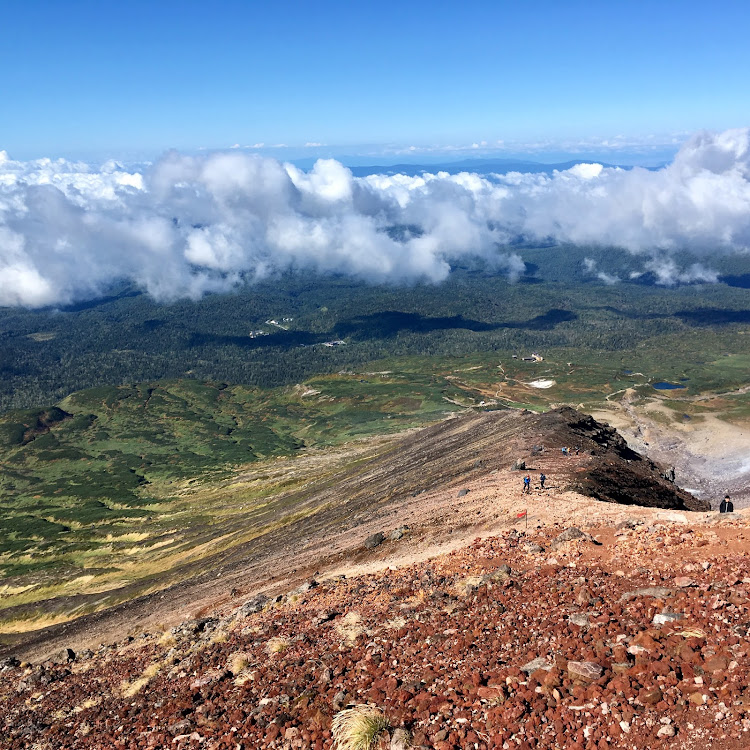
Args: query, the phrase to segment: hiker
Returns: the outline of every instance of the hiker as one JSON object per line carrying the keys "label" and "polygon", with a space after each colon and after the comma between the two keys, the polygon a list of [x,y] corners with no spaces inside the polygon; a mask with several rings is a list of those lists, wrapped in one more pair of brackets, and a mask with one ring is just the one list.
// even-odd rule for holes
{"label": "hiker", "polygon": [[580,451],[580,446],[576,446],[575,451],[575,455],[578,456]]}
{"label": "hiker", "polygon": [[522,494],[526,494],[530,493],[530,476],[526,475],[523,480],[523,487]]}
{"label": "hiker", "polygon": [[561,449],[562,455],[567,456],[568,454],[568,448],[566,447],[562,447]]}
{"label": "hiker", "polygon": [[720,513],[733,513],[734,509],[733,504],[730,499],[730,497],[727,493],[724,498],[720,505],[719,510]]}
{"label": "hiker", "polygon": [[540,488],[543,490],[545,487],[546,476],[543,472],[540,475]]}

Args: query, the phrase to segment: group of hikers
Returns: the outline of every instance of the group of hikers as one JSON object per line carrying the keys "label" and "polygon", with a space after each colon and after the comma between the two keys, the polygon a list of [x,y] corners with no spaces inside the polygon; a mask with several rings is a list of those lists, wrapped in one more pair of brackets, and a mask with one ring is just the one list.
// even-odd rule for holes
{"label": "group of hikers", "polygon": [[[524,475],[522,494],[529,494],[531,490],[531,480],[530,475]],[[545,489],[545,482],[547,478],[545,474],[541,473],[539,478],[540,484],[540,489]]]}

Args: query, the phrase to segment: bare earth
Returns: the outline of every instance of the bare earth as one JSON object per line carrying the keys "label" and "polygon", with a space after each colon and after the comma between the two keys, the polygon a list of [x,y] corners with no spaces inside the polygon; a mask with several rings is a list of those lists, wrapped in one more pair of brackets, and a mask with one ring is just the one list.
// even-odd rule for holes
{"label": "bare earth", "polygon": [[[6,650],[28,662],[0,661],[0,739],[7,750],[202,748],[209,750],[332,750],[334,715],[349,704],[371,704],[411,735],[414,747],[438,750],[555,750],[676,748],[702,750],[709,741],[722,750],[750,747],[750,509],[729,515],[598,501],[571,488],[578,487],[613,493],[619,480],[635,488],[645,501],[682,503],[684,495],[661,477],[659,467],[629,454],[613,435],[566,412],[561,415],[475,415],[378,444],[372,458],[312,486],[305,502],[320,504],[319,513],[281,530],[283,535],[220,557],[204,576],[97,615],[42,632]],[[580,455],[563,455],[559,441],[581,439]],[[381,531],[386,539],[370,550],[364,541]],[[512,470],[510,457],[527,459],[525,471]],[[522,494],[522,476],[532,475],[532,493]],[[541,471],[549,477],[544,491],[538,484]],[[542,436],[546,442],[541,452],[532,447]]]}
{"label": "bare earth", "polygon": [[[571,409],[541,415],[519,412],[469,414],[405,435],[361,447],[363,459],[311,483],[290,507],[313,507],[316,512],[248,543],[203,560],[203,567],[184,582],[72,622],[18,635],[16,642],[0,650],[0,655],[11,654],[38,661],[62,647],[87,648],[145,631],[164,628],[221,606],[232,606],[239,598],[257,591],[282,592],[306,577],[355,572],[360,564],[377,566],[394,553],[389,543],[371,553],[363,544],[370,535],[409,526],[408,543],[398,545],[395,562],[414,562],[462,545],[475,535],[490,535],[518,524],[517,514],[527,508],[530,526],[570,522],[586,525],[625,518],[629,507],[599,502],[570,488],[592,486],[599,496],[607,496],[627,484],[642,503],[682,503],[678,490],[659,476],[659,469],[646,460],[632,460],[619,454],[618,438]],[[522,476],[527,472],[534,476],[532,495],[522,496]],[[580,455],[562,456],[560,446],[581,444]],[[519,472],[511,468],[518,457],[528,459],[527,470]],[[669,518],[671,511],[650,509],[647,518]],[[537,487],[541,471],[549,477],[544,492]],[[534,456],[533,446],[542,442],[548,447]]]}

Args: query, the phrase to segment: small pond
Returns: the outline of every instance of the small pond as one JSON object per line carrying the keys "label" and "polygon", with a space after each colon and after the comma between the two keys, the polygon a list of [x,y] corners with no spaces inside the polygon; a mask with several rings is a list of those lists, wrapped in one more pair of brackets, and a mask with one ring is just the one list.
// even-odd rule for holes
{"label": "small pond", "polygon": [[662,382],[652,383],[653,389],[662,390],[685,389],[687,387],[684,385],[661,381]]}

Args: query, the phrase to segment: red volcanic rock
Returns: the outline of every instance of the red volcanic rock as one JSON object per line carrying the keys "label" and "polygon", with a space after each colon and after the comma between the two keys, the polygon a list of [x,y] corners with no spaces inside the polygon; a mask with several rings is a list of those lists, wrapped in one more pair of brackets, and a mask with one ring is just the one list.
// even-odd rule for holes
{"label": "red volcanic rock", "polygon": [[[546,549],[563,527],[530,531],[528,539],[513,531],[420,563],[337,581],[325,581],[300,595],[234,620],[230,612],[213,626],[224,638],[207,638],[190,626],[175,631],[175,645],[162,646],[155,636],[113,646],[78,663],[32,667],[0,662],[0,735],[9,750],[43,747],[53,750],[168,748],[303,750],[332,750],[331,724],[335,713],[350,704],[376,703],[395,727],[409,727],[415,747],[484,750],[504,747],[550,750],[556,747],[619,750],[671,747],[671,736],[685,750],[703,750],[709,736],[721,750],[739,750],[750,745],[750,652],[744,579],[750,580],[750,559],[740,554],[698,551],[684,524],[659,523],[626,529],[616,538],[604,526],[595,532],[603,547],[574,539],[555,549],[557,565],[544,567],[540,553],[528,554],[527,542]],[[684,619],[653,627],[652,619],[664,610],[684,612]],[[482,581],[469,597],[459,599],[454,594],[465,580]],[[572,627],[568,618],[575,613],[588,615],[589,628]],[[268,654],[271,637],[286,645],[279,653]],[[681,572],[689,572],[695,586],[679,587]],[[124,688],[147,681],[126,698]],[[343,613],[331,619],[321,618],[320,612]],[[494,576],[502,563],[510,572]]]}
{"label": "red volcanic rock", "polygon": [[674,586],[678,588],[684,588],[691,587],[696,585],[693,579],[687,576],[679,576],[673,580]]}
{"label": "red volcanic rock", "polygon": [[726,670],[729,664],[729,659],[724,655],[719,654],[709,658],[703,663],[703,669],[707,672],[717,672]]}

